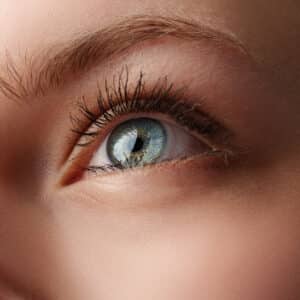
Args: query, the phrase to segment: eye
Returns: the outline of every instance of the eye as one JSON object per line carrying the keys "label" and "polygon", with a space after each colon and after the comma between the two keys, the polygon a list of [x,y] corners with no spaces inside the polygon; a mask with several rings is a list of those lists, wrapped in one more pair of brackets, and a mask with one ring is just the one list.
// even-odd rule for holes
{"label": "eye", "polygon": [[198,155],[212,155],[224,162],[231,153],[231,145],[226,141],[231,132],[202,109],[200,101],[196,103],[185,97],[183,88],[175,89],[173,84],[168,84],[167,80],[159,81],[152,87],[145,85],[142,72],[135,86],[129,88],[128,72],[124,83],[120,77],[117,87],[114,83],[111,88],[106,81],[104,92],[100,90],[95,106],[91,110],[85,101],[79,102],[79,116],[71,118],[76,127],[71,131],[78,135],[77,142],[74,146],[68,159],[66,168],[67,172],[63,176],[61,184],[66,185],[78,180],[91,172],[96,175],[119,170],[131,169],[173,160],[180,160]]}
{"label": "eye", "polygon": [[96,169],[100,166],[114,166],[122,169],[138,167],[170,160],[186,157],[199,153],[203,153],[210,150],[207,146],[185,130],[177,126],[166,121],[161,121],[157,119],[141,117],[143,118],[134,118],[126,121],[120,124],[115,128],[111,132],[100,146],[99,149],[95,152],[89,165],[89,169]]}

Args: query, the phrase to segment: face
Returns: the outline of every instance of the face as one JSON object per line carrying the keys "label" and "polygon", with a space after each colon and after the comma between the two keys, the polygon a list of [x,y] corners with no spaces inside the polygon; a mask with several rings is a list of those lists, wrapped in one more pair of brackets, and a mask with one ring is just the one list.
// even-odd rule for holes
{"label": "face", "polygon": [[173,300],[194,299],[295,300],[300,298],[300,160],[299,47],[300,5],[294,1],[271,1],[206,0],[120,1],[90,0],[16,1],[2,0],[0,14],[0,136],[1,140],[0,165],[0,299],[38,299],[43,300],[78,299],[142,299]]}

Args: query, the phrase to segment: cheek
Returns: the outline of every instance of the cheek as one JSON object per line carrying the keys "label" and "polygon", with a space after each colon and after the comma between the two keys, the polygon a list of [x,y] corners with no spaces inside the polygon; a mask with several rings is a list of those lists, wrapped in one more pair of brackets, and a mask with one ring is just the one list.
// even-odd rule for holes
{"label": "cheek", "polygon": [[[184,244],[190,246],[190,250],[185,253],[187,257],[191,257],[191,268],[184,272],[188,279],[187,288],[190,292],[206,299],[286,299],[292,296],[297,300],[300,294],[299,284],[300,280],[299,273],[299,267],[300,257],[299,253],[300,245],[296,238],[297,229],[277,222],[276,217],[264,215],[263,220],[252,215],[249,220],[245,215],[242,219],[237,216],[223,219],[222,215],[214,214],[218,219],[205,224],[204,234]],[[188,249],[185,245],[182,252]],[[195,231],[195,235],[200,233]]]}
{"label": "cheek", "polygon": [[48,199],[39,206],[28,201],[22,205],[11,196],[4,197],[0,209],[2,223],[6,225],[1,228],[0,269],[9,270],[26,286],[39,289],[50,299],[99,299],[112,300],[116,299],[175,300],[189,299],[256,300],[296,300],[300,298],[300,267],[299,212],[300,204],[297,196],[287,198],[286,193],[280,195],[279,191],[267,192],[265,185],[255,192],[251,190],[238,190],[228,186],[224,189],[201,186],[199,175],[191,185],[183,171],[182,176],[173,176],[163,188],[163,180],[157,176],[157,189],[135,190],[125,181],[123,189],[120,180],[119,192],[102,180],[100,184],[72,187]]}
{"label": "cheek", "polygon": [[281,208],[255,208],[244,199],[242,205],[240,199],[222,201],[217,197],[203,201],[199,198],[188,199],[181,194],[173,206],[164,205],[143,210],[136,207],[129,207],[118,210],[113,206],[90,203],[90,207],[74,206],[62,201],[56,201],[56,223],[60,229],[61,241],[57,250],[65,255],[64,264],[74,288],[75,295],[92,299],[108,294],[107,299],[136,298],[165,300],[198,299],[222,299],[269,300],[298,299],[300,294],[299,281],[300,244],[297,238],[299,225],[296,216],[290,211],[285,211]]}

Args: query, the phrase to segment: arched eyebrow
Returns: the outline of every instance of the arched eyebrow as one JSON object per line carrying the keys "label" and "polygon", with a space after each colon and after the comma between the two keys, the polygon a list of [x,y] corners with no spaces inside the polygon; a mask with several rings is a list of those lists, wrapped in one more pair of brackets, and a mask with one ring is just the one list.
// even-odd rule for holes
{"label": "arched eyebrow", "polygon": [[[7,60],[6,67],[1,69],[6,71],[4,75],[0,76],[0,92],[7,97],[17,100],[24,100],[28,98],[34,98],[46,95],[49,90],[53,90],[59,88],[68,82],[77,78],[87,72],[93,67],[109,60],[127,51],[139,43],[166,37],[171,37],[194,42],[206,40],[213,42],[216,47],[233,49],[244,56],[251,57],[249,53],[242,43],[236,38],[230,34],[213,29],[198,22],[178,17],[174,18],[173,17],[151,16],[144,15],[140,16],[129,17],[118,23],[110,25],[95,32],[89,33],[67,42],[62,46],[55,46],[50,49],[41,55],[29,60],[27,54],[25,61],[25,71],[22,75],[19,69],[10,59]],[[59,48],[59,50],[52,50]]]}

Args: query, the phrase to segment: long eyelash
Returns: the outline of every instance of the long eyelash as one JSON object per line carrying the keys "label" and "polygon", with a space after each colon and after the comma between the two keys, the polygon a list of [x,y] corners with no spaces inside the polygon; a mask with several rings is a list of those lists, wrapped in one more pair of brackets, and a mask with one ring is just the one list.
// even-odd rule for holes
{"label": "long eyelash", "polygon": [[141,72],[138,80],[132,91],[129,87],[129,75],[127,68],[124,81],[122,72],[117,81],[114,78],[112,87],[109,87],[107,79],[105,83],[104,93],[98,86],[97,108],[97,112],[93,112],[88,106],[85,97],[78,103],[80,112],[87,119],[89,123],[97,126],[99,130],[92,130],[82,131],[82,122],[78,119],[73,118],[73,124],[80,123],[78,127],[72,130],[79,135],[87,137],[88,141],[84,143],[77,143],[77,146],[85,146],[91,143],[93,140],[107,124],[119,116],[131,113],[158,113],[166,114],[170,116],[181,125],[198,134],[204,137],[211,137],[219,133],[224,128],[219,123],[201,109],[201,101],[196,104],[192,104],[185,100],[185,93],[186,87],[175,89],[174,85],[168,83],[167,77],[158,80],[156,84],[150,90],[146,88],[143,71]]}
{"label": "long eyelash", "polygon": [[[138,80],[133,88],[129,86],[129,73],[127,67],[126,72],[122,71],[118,78],[114,77],[112,86],[110,87],[106,79],[102,90],[98,84],[97,108],[91,111],[84,96],[78,103],[79,109],[85,121],[78,117],[70,116],[74,126],[73,131],[79,136],[76,146],[83,147],[87,146],[92,143],[99,134],[114,120],[123,115],[131,113],[161,113],[169,116],[180,125],[201,137],[210,150],[202,154],[221,157],[225,164],[228,165],[228,158],[234,155],[227,143],[231,134],[226,128],[207,113],[203,109],[201,100],[192,101],[186,97],[186,86],[179,88],[175,88],[174,84],[168,82],[168,77],[160,78],[151,88],[146,85],[144,73],[140,72]],[[82,171],[89,171],[94,172],[103,171],[108,172],[116,170],[122,170],[125,168],[121,165],[85,166]],[[82,130],[85,126],[88,121],[88,130]],[[223,147],[216,146],[216,144],[220,145]],[[81,141],[84,136],[84,142]]]}

